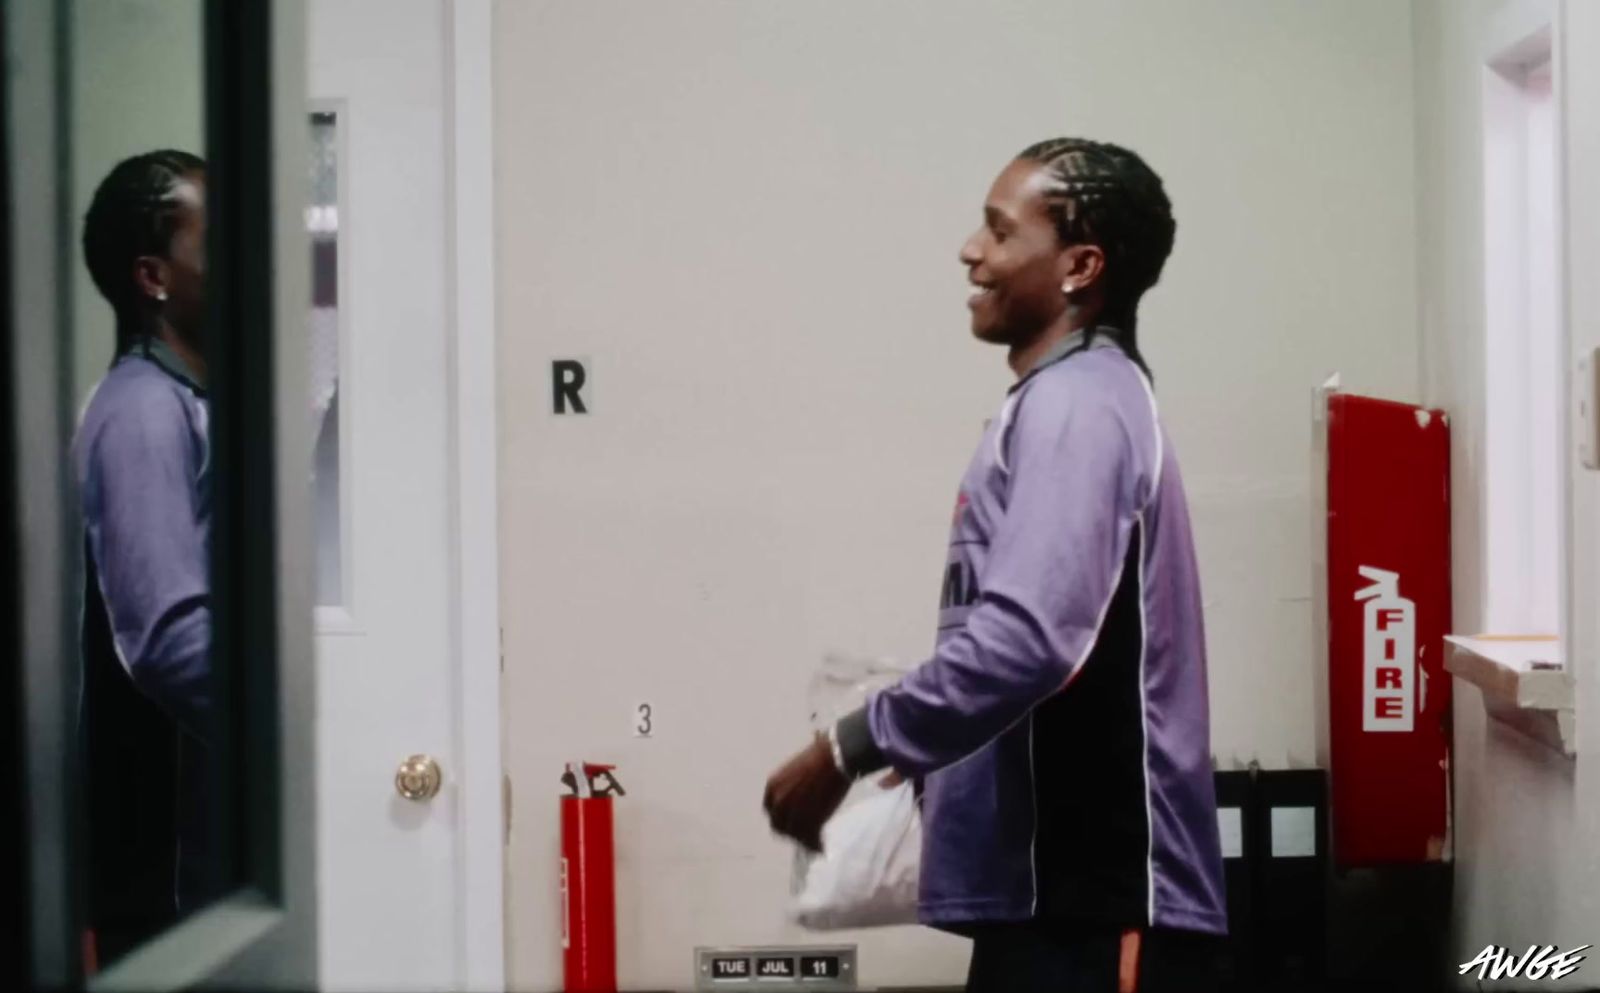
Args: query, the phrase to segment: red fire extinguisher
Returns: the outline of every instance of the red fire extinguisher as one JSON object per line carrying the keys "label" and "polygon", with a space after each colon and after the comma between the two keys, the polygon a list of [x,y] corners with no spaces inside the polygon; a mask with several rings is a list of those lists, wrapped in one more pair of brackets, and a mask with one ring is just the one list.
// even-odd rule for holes
{"label": "red fire extinguisher", "polygon": [[614,766],[589,763],[569,763],[561,781],[571,792],[561,797],[561,846],[562,934],[566,993],[616,993],[616,933],[613,816],[613,797],[626,795],[613,773]]}

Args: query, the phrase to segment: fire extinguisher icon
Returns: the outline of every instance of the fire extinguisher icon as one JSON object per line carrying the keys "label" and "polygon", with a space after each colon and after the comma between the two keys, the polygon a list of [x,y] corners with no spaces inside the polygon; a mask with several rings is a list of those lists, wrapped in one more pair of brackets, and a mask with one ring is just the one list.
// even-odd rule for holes
{"label": "fire extinguisher icon", "polygon": [[1359,568],[1360,575],[1373,583],[1354,594],[1357,601],[1365,601],[1363,632],[1363,704],[1362,729],[1368,732],[1411,732],[1414,728],[1416,692],[1416,611],[1414,602],[1400,595],[1398,573],[1364,566]]}
{"label": "fire extinguisher icon", "polygon": [[561,861],[562,937],[566,993],[617,993],[613,798],[626,795],[614,774],[614,766],[581,762],[568,764],[560,781],[571,791],[560,798],[561,826]]}

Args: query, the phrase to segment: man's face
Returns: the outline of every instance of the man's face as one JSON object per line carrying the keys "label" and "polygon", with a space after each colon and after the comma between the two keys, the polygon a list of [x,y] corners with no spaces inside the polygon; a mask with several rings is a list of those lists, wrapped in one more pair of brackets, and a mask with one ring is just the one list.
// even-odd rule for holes
{"label": "man's face", "polygon": [[984,206],[984,224],[967,240],[959,255],[977,292],[969,298],[973,334],[980,339],[995,344],[1018,345],[1028,342],[1061,316],[1068,305],[1062,290],[1068,264],[1043,194],[1051,179],[1041,164],[1019,159],[1008,166],[994,182]]}
{"label": "man's face", "polygon": [[200,345],[205,318],[206,228],[204,175],[197,172],[178,180],[174,194],[179,203],[177,224],[167,255],[167,299],[163,312],[169,324],[189,343]]}

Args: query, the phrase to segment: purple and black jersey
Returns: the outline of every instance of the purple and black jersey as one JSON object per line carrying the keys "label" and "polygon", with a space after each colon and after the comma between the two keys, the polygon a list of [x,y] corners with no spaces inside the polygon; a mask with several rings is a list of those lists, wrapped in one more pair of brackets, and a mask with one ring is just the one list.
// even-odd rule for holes
{"label": "purple and black jersey", "polygon": [[1202,605],[1187,506],[1176,462],[1163,434],[1149,381],[1106,332],[1085,349],[1081,333],[1063,343],[1011,390],[1000,416],[992,421],[961,485],[942,590],[935,656],[842,723],[837,732],[847,766],[859,774],[886,764],[924,782],[921,917],[929,925],[960,931],[980,924],[1041,919],[1226,933],[1226,915],[1210,746]]}
{"label": "purple and black jersey", "polygon": [[82,500],[85,574],[80,721],[85,762],[90,868],[89,912],[92,924],[106,934],[137,935],[203,903],[221,891],[219,808],[210,786],[220,778],[217,752],[211,745],[217,721],[211,664],[209,407],[205,392],[181,361],[158,341],[144,341],[119,359],[89,400],[73,446]]}

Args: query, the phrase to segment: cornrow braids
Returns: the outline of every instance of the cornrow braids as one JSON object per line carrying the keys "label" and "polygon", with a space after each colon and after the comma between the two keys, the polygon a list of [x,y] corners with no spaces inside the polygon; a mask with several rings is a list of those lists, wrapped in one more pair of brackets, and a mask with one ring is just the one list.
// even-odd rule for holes
{"label": "cornrow braids", "polygon": [[83,256],[95,284],[117,316],[117,354],[124,352],[141,325],[143,304],[134,276],[134,261],[141,256],[166,256],[179,220],[178,182],[185,176],[205,169],[204,160],[190,153],[169,149],[145,153],[119,162],[98,186],[85,217],[82,238]]}
{"label": "cornrow braids", "polygon": [[1161,179],[1137,154],[1116,145],[1077,138],[1060,138],[1038,143],[1024,150],[1018,158],[1041,164],[1051,177],[1052,184],[1044,194],[1062,244],[1094,244],[1105,253],[1105,306],[1100,322],[1114,330],[1113,338],[1149,376],[1149,369],[1137,347],[1137,307],[1144,293],[1157,283],[1173,245],[1176,225]]}

